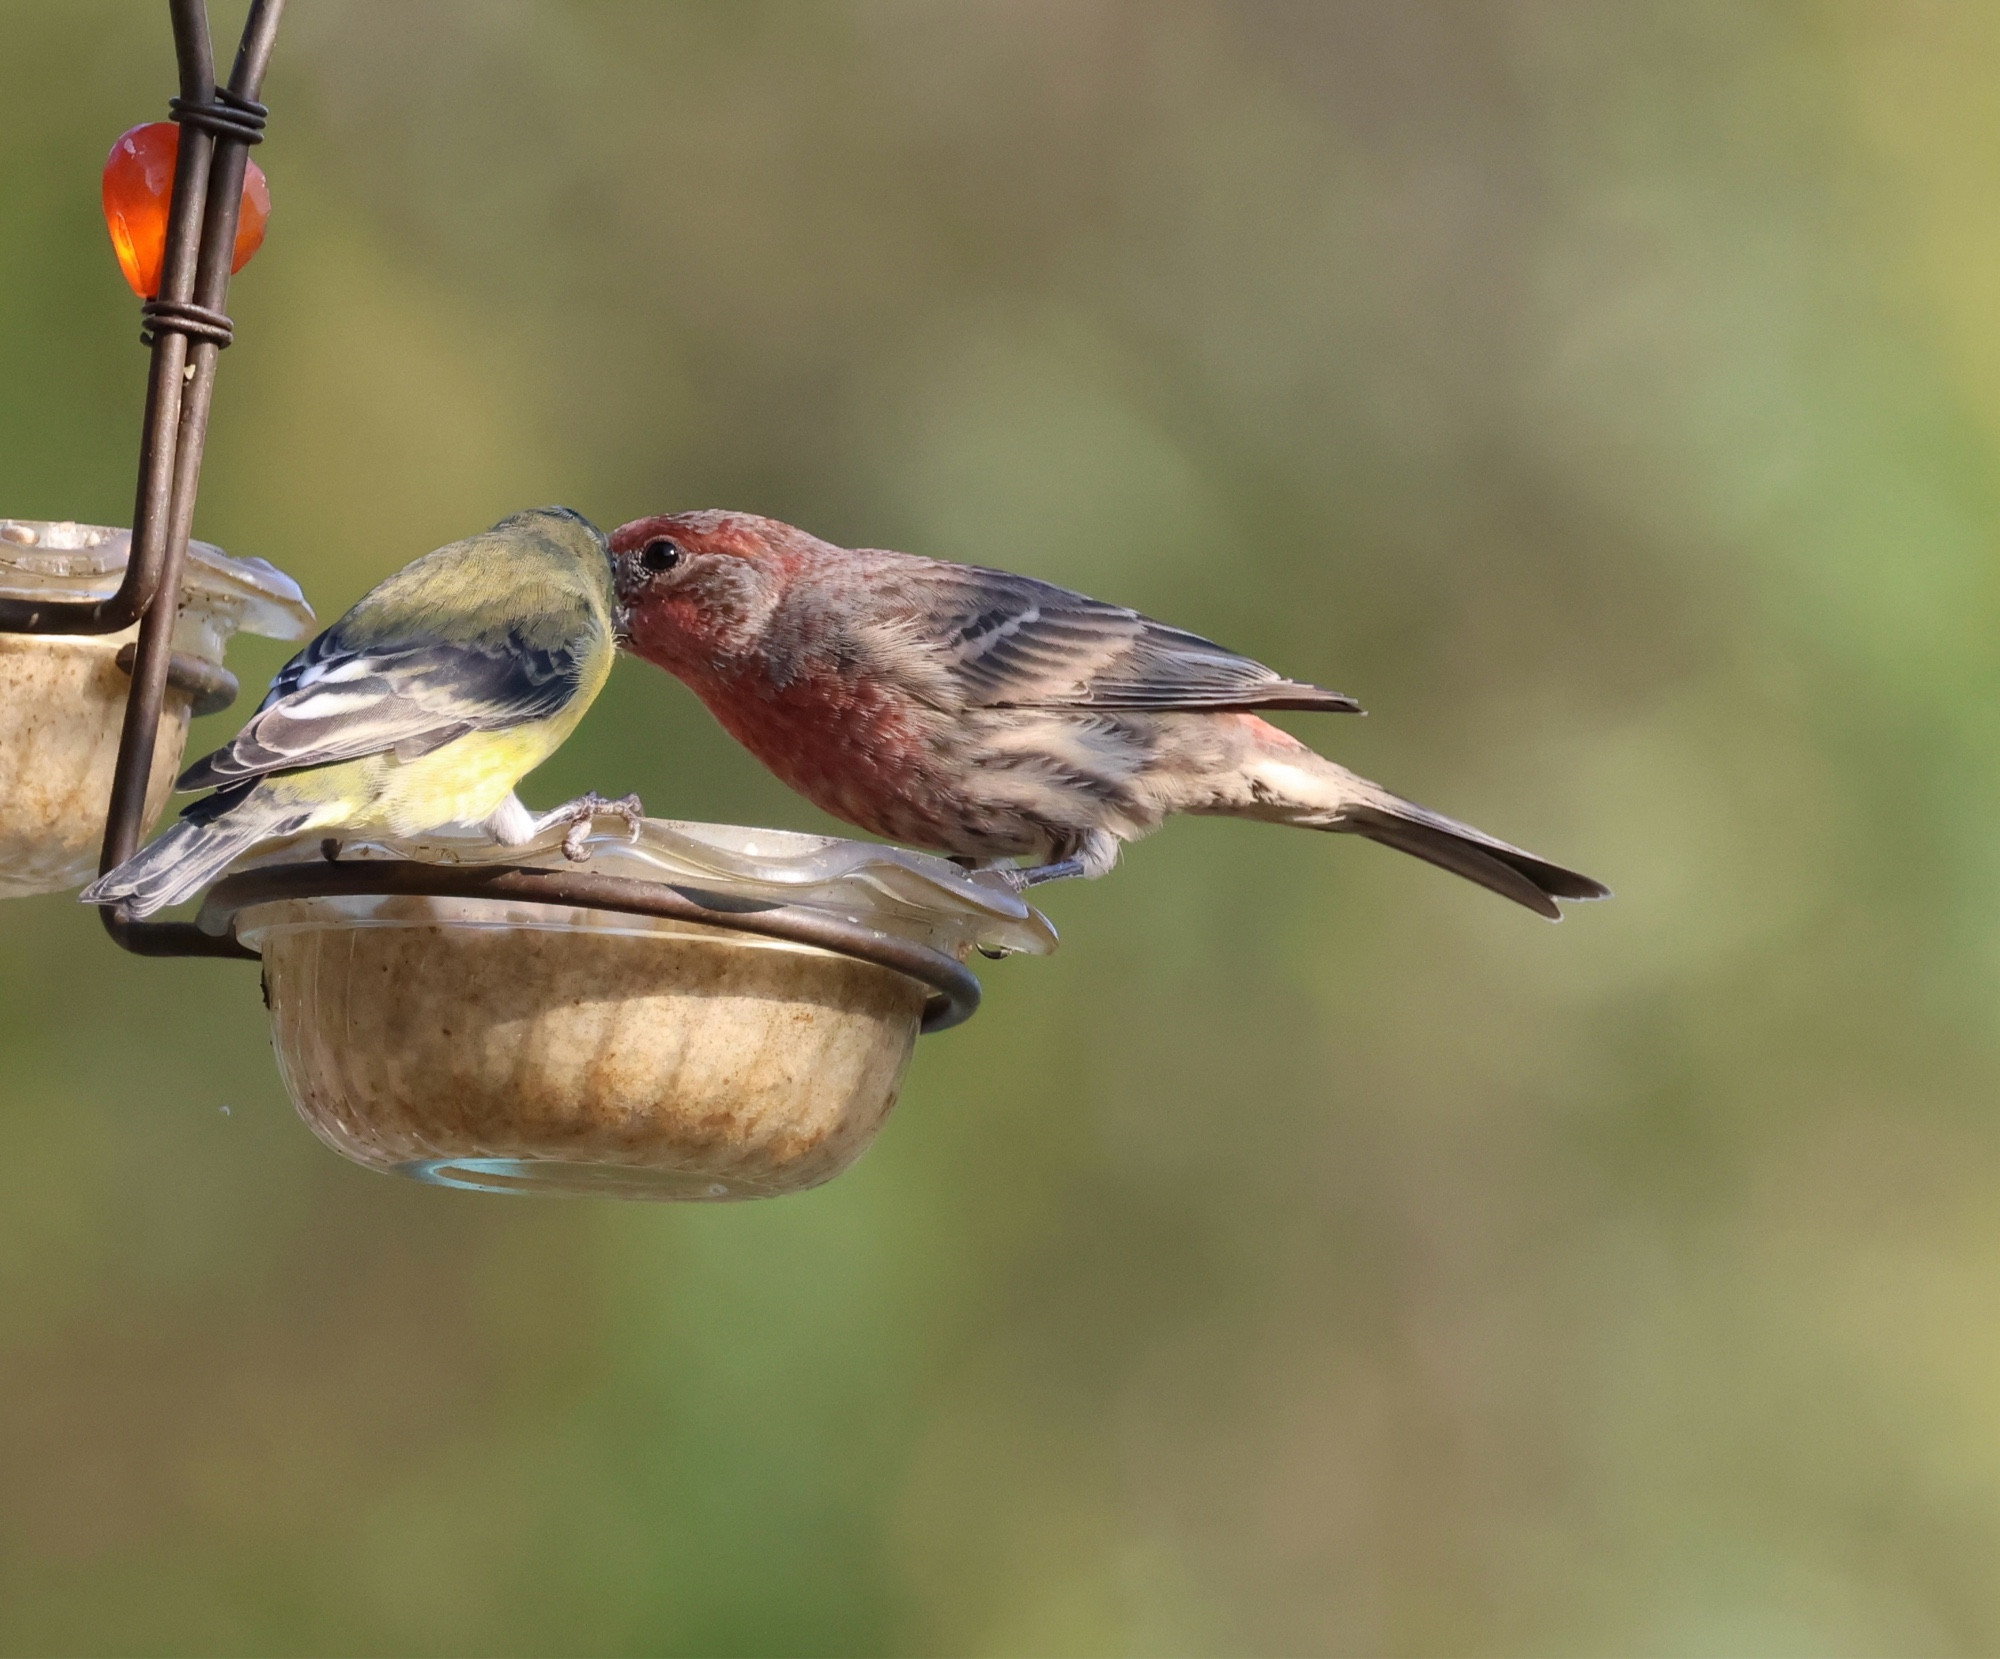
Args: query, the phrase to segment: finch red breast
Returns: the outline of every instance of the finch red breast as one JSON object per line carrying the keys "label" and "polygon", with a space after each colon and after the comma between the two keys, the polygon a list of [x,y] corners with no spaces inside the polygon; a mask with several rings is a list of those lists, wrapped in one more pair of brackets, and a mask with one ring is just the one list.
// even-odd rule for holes
{"label": "finch red breast", "polygon": [[1205,639],[1037,579],[889,551],[843,549],[781,522],[736,512],[700,511],[637,519],[613,533],[621,643],[686,682],[729,732],[787,784],[826,811],[877,835],[989,867],[1017,857],[1031,864],[1005,872],[1016,887],[1064,876],[1100,877],[1116,864],[1122,844],[1152,833],[1171,812],[1229,815],[1357,834],[1437,864],[1555,920],[1558,900],[1608,897],[1604,885],[1402,799],[1331,762],[1250,711],[1261,709],[1356,711],[1351,698],[1290,679]]}

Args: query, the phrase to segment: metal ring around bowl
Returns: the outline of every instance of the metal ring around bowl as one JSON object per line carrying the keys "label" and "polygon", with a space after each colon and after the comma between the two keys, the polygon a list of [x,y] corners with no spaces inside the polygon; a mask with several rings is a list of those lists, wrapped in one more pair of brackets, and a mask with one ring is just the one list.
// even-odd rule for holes
{"label": "metal ring around bowl", "polygon": [[[515,900],[677,920],[804,944],[881,966],[924,984],[930,991],[920,1028],[925,1034],[949,1029],[969,1019],[981,1001],[980,981],[965,965],[942,951],[834,914],[802,906],[754,903],[703,895],[698,888],[567,870],[549,870],[518,865],[462,866],[371,859],[348,862],[305,862],[268,865],[228,876],[211,891],[203,921],[221,920],[233,946],[235,915],[251,906],[280,900],[362,896],[424,896]],[[222,947],[226,939],[211,933],[203,936]],[[227,954],[252,954],[239,945]],[[161,954],[181,954],[170,946]]]}

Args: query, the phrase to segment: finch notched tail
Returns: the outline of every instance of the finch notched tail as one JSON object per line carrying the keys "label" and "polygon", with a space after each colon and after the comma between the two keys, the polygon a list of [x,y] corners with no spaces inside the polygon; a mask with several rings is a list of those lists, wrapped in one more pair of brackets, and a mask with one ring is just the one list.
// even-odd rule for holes
{"label": "finch notched tail", "polygon": [[187,898],[215,879],[230,862],[257,842],[303,828],[310,811],[253,800],[254,782],[207,797],[188,807],[178,823],[78,894],[80,902],[97,905],[126,900],[130,916],[138,920]]}
{"label": "finch notched tail", "polygon": [[1611,897],[1607,886],[1398,796],[1330,762],[1272,728],[1287,747],[1273,746],[1248,769],[1256,805],[1248,814],[1326,831],[1355,834],[1424,860],[1482,886],[1553,921],[1562,919],[1557,899],[1586,900]]}
{"label": "finch notched tail", "polygon": [[1449,818],[1384,792],[1382,802],[1356,805],[1343,820],[1315,827],[1354,833],[1444,868],[1558,922],[1563,916],[1556,899],[1586,900],[1610,897],[1610,889],[1591,878],[1549,862]]}

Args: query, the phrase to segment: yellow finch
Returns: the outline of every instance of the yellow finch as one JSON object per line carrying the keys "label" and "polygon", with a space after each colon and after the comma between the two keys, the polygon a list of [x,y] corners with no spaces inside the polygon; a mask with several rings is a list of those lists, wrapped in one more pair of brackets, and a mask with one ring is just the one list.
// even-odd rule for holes
{"label": "yellow finch", "polygon": [[612,567],[603,533],[569,508],[551,507],[513,514],[482,534],[426,554],[377,586],[282,669],[259,709],[231,743],[188,768],[178,787],[217,791],[188,807],[176,825],[79,895],[88,904],[125,900],[136,918],[180,901],[214,879],[240,852],[265,839],[317,830],[411,836],[449,825],[481,825],[503,844],[521,845],[557,823],[572,825],[564,850],[577,860],[592,816],[602,811],[638,823],[638,801],[607,802],[593,793],[537,818],[512,793],[519,780],[560,746],[605,683],[614,655]]}

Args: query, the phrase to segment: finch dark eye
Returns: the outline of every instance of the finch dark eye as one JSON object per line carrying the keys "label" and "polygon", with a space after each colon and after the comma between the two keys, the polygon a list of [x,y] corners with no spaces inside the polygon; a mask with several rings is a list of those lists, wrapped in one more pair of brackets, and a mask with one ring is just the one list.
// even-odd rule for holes
{"label": "finch dark eye", "polygon": [[644,545],[640,555],[640,561],[644,568],[655,573],[665,572],[675,567],[681,561],[682,551],[674,542],[665,538],[655,538]]}

